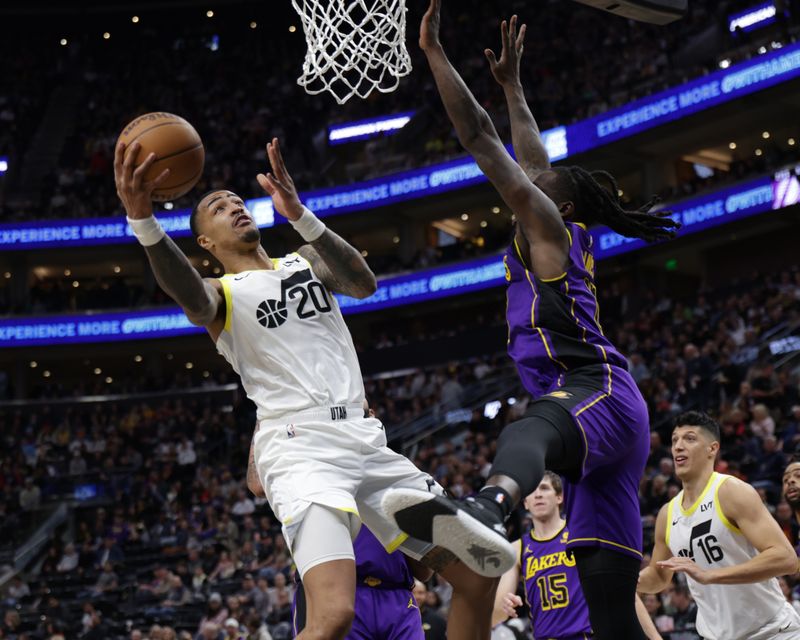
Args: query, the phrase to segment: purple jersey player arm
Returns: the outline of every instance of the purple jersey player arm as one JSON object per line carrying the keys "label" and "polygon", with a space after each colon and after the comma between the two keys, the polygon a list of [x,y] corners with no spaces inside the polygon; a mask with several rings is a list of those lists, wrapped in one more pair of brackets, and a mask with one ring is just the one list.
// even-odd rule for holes
{"label": "purple jersey player arm", "polygon": [[488,48],[485,52],[493,76],[503,89],[509,114],[514,151],[518,162],[528,176],[532,181],[543,171],[550,168],[549,156],[541,137],[538,125],[527,103],[520,77],[520,63],[524,47],[526,25],[522,25],[517,33],[518,20],[516,14],[508,21],[501,22],[501,36],[502,48],[499,60],[495,58],[495,53]]}
{"label": "purple jersey player arm", "polygon": [[445,108],[462,145],[473,157],[480,168],[516,216],[532,249],[532,267],[539,277],[548,279],[558,277],[564,272],[569,250],[569,238],[557,207],[553,201],[534,185],[525,173],[506,151],[486,111],[480,106],[446,56],[438,37],[440,0],[433,0],[422,22],[420,43],[426,55]]}

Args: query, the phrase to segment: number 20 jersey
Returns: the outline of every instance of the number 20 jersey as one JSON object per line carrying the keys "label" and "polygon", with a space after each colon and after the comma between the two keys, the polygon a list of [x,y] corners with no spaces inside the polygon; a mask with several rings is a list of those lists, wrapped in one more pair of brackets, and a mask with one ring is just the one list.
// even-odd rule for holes
{"label": "number 20 jersey", "polygon": [[[758,552],[735,525],[728,520],[719,505],[718,489],[730,476],[713,472],[700,497],[689,509],[682,508],[683,490],[670,501],[667,512],[666,543],[673,555],[692,558],[703,569],[721,568],[741,564],[756,556]],[[786,603],[776,578],[757,583],[736,585],[701,585],[687,576],[688,585],[698,608],[697,631],[706,640],[742,640],[753,637],[755,632],[776,617]]]}
{"label": "number 20 jersey", "polygon": [[247,395],[256,404],[258,420],[272,419],[313,408],[364,403],[364,387],[356,352],[349,332],[335,298],[314,274],[308,261],[298,254],[291,254],[273,261],[274,269],[255,270],[226,275],[221,278],[226,307],[225,327],[217,341],[217,348],[239,375]]}

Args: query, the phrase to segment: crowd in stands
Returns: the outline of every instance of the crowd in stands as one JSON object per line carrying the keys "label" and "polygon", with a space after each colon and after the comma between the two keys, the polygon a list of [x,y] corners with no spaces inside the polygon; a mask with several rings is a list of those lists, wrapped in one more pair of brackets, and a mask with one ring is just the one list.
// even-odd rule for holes
{"label": "crowd in stands", "polygon": [[[13,539],[31,517],[59,501],[73,499],[74,521],[58,530],[46,550],[9,584],[2,598],[6,607],[0,638],[193,638],[204,640],[290,637],[289,607],[294,582],[291,560],[278,525],[266,502],[247,494],[244,478],[245,461],[255,419],[252,406],[237,392],[182,396],[175,400],[138,398],[94,405],[34,405],[24,408],[0,408],[0,540]],[[648,401],[652,427],[650,460],[639,489],[646,550],[658,508],[679,490],[669,450],[669,417],[692,406],[712,412],[722,424],[722,452],[716,469],[739,476],[755,485],[794,545],[799,533],[788,504],[781,499],[780,480],[783,468],[800,443],[800,371],[787,368],[775,371],[762,340],[769,332],[800,330],[800,270],[758,276],[677,301],[653,292],[632,294],[609,287],[601,301],[607,333],[630,358],[630,369]],[[417,464],[460,497],[476,492],[488,475],[499,429],[522,414],[529,401],[517,391],[498,396],[493,406],[472,406],[474,384],[484,384],[509,366],[508,359],[499,354],[448,366],[368,378],[365,388],[372,407],[387,425],[390,437],[395,428],[432,413],[440,429],[409,450]],[[665,637],[690,638],[695,607],[682,582],[676,582],[668,592],[644,601]],[[424,597],[429,616],[446,612],[450,587],[435,578]],[[782,581],[788,599],[796,601],[799,587],[791,576]],[[174,383],[189,386],[189,378]]]}
{"label": "crowd in stands", "polygon": [[[61,51],[59,82],[73,84],[84,94],[86,106],[76,111],[74,129],[68,137],[56,169],[36,194],[19,199],[9,192],[0,204],[0,222],[28,219],[96,217],[120,212],[113,181],[113,147],[119,131],[133,116],[155,110],[179,112],[196,125],[205,143],[207,171],[196,193],[225,186],[247,197],[261,195],[253,177],[265,167],[264,142],[273,135],[280,135],[295,182],[303,189],[362,179],[447,158],[462,153],[440,106],[424,61],[414,41],[415,25],[409,35],[414,71],[395,92],[339,106],[333,100],[307,96],[295,81],[305,48],[301,34],[248,29],[246,24],[226,25],[209,22],[176,36],[168,24],[145,26],[126,35],[105,40],[86,36]],[[630,22],[567,3],[552,3],[532,16],[529,3],[517,0],[507,7],[508,14],[517,11],[528,26],[525,62],[522,73],[532,107],[542,129],[575,121],[707,72],[717,66],[716,56],[758,37],[746,34],[731,37],[721,17],[740,3],[694,0],[687,18],[664,28]],[[482,48],[497,45],[500,16],[493,4],[448,7],[442,36],[469,85],[494,117],[502,136],[508,137],[508,125],[501,94],[488,71]],[[413,109],[420,111],[410,135],[369,143],[338,154],[326,147],[324,124]],[[57,83],[44,83],[36,72],[24,74],[33,86],[22,101],[7,97],[0,85],[0,116],[32,122],[31,114],[39,114],[45,99],[40,94]],[[791,39],[800,10],[797,0],[790,0],[775,37]],[[7,148],[24,149],[33,133],[28,125],[18,125],[12,141],[0,136],[0,156]],[[191,206],[190,195],[174,203],[178,207]],[[6,65],[25,59],[15,54],[2,64]],[[319,130],[309,131],[309,122],[319,122]],[[700,42],[702,55],[690,53]],[[744,48],[740,55],[753,55],[756,51]],[[13,103],[3,110],[3,99]]]}

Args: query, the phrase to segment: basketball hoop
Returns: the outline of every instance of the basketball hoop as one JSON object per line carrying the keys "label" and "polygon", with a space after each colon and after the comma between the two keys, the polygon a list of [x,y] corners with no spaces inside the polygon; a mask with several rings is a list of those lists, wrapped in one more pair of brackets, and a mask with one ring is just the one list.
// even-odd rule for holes
{"label": "basketball hoop", "polygon": [[364,99],[376,89],[383,93],[395,91],[401,78],[411,73],[411,61],[405,44],[406,18],[405,0],[292,0],[292,5],[300,16],[308,48],[303,65],[303,72],[297,81],[312,96],[326,91],[331,93],[339,104],[343,104],[354,95]]}

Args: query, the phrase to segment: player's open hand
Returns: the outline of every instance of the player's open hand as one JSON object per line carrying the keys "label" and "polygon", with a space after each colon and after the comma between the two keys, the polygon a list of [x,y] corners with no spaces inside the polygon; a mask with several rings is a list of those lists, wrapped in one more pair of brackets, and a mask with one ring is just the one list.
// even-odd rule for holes
{"label": "player's open hand", "polygon": [[673,557],[664,561],[658,561],[657,565],[662,568],[677,572],[683,572],[701,585],[709,584],[713,583],[713,572],[702,568],[692,559],[685,557]]}
{"label": "player's open hand", "polygon": [[257,180],[266,193],[271,196],[275,208],[278,212],[289,220],[298,220],[303,212],[303,207],[292,179],[285,166],[280,149],[278,138],[273,138],[266,148],[272,172],[257,175]]}
{"label": "player's open hand", "polygon": [[501,605],[503,613],[510,618],[518,618],[517,608],[522,606],[523,603],[521,598],[517,595],[509,592],[503,596]]}
{"label": "player's open hand", "polygon": [[429,7],[422,19],[420,30],[419,44],[422,50],[432,49],[441,46],[439,41],[441,0],[431,0]]}
{"label": "player's open hand", "polygon": [[132,144],[128,153],[125,153],[126,145],[120,141],[115,150],[114,167],[116,190],[129,218],[134,219],[142,219],[152,216],[153,212],[152,201],[152,193],[169,175],[169,168],[165,169],[154,179],[150,181],[145,181],[144,176],[157,159],[154,153],[150,153],[146,159],[136,168],[134,163],[140,147],[138,141]]}
{"label": "player's open hand", "polygon": [[524,47],[524,39],[527,25],[523,24],[517,32],[518,17],[514,14],[509,22],[501,21],[501,42],[502,46],[500,60],[496,59],[494,52],[490,49],[485,49],[485,54],[489,62],[490,69],[497,82],[502,86],[520,83],[519,73],[520,63]]}

